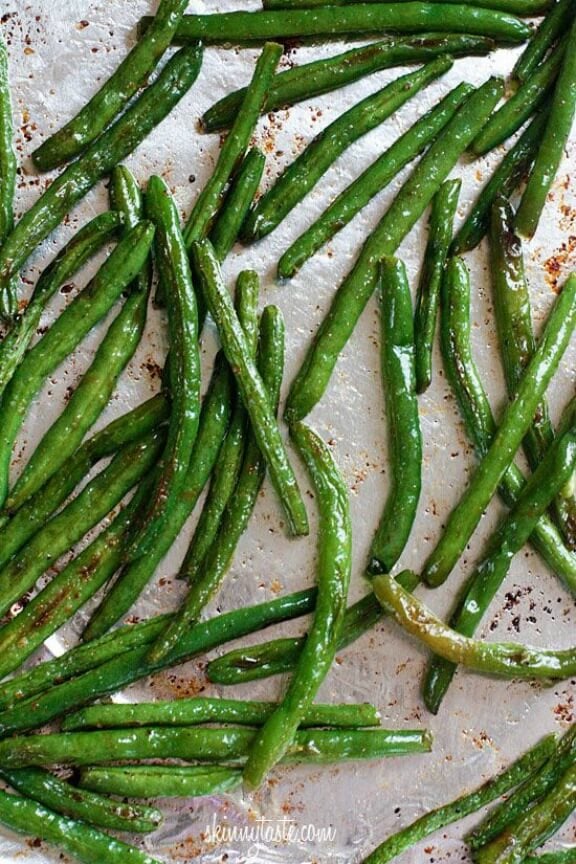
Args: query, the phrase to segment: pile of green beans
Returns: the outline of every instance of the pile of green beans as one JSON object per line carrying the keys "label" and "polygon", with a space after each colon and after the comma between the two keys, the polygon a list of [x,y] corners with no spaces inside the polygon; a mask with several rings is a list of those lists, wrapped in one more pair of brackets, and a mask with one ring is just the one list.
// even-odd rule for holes
{"label": "pile of green beans", "polygon": [[[576,274],[568,277],[536,342],[520,236],[533,237],[560,165],[576,111],[576,7],[573,0],[263,0],[262,10],[185,15],[186,0],[160,0],[155,17],[142,18],[134,47],[83,108],[31,154],[39,171],[66,166],[17,222],[13,213],[17,173],[6,45],[0,39],[0,317],[6,329],[0,345],[0,679],[0,733],[0,780],[19,795],[0,790],[0,824],[20,833],[33,834],[87,864],[159,864],[153,858],[99,830],[149,834],[163,823],[157,807],[119,799],[206,796],[259,788],[277,764],[325,764],[429,753],[433,737],[427,729],[383,729],[375,705],[314,703],[339,652],[387,617],[432,651],[422,701],[436,714],[458,666],[505,679],[562,680],[576,676],[576,649],[478,641],[473,634],[507,576],[513,558],[529,541],[571,592],[576,594],[576,398],[568,403],[556,430],[549,417],[547,389],[576,327]],[[278,416],[285,362],[286,329],[280,308],[264,300],[257,271],[240,270],[233,299],[224,279],[234,245],[264,239],[318,185],[341,154],[454,66],[456,59],[527,41],[507,81],[492,76],[476,89],[462,81],[420,116],[295,239],[276,264],[279,280],[291,278],[405,168],[421,157],[358,252],[289,389],[284,415],[290,440],[308,472],[310,490],[298,478]],[[533,856],[576,809],[576,725],[562,737],[546,736],[501,773],[474,791],[430,812],[387,839],[364,861],[385,864],[424,838],[506,795],[465,839],[477,864],[565,864],[576,859],[572,850]],[[352,520],[348,486],[339,469],[339,450],[301,422],[323,396],[338,359],[375,289],[379,292],[381,365],[387,422],[388,497],[363,567],[369,594],[347,607],[352,575]],[[160,175],[142,179],[121,163],[183,98],[200,73],[204,45],[262,46],[249,83],[214,103],[200,120],[204,132],[226,130],[210,175],[183,224],[172,191]],[[408,547],[420,504],[423,477],[422,396],[432,383],[438,312],[444,368],[480,462],[420,573],[395,569]],[[258,501],[267,471],[293,538],[309,534],[306,494],[317,506],[316,586],[202,620],[204,609],[219,590]],[[106,703],[105,696],[233,641],[308,614],[302,633],[235,647],[205,664],[207,680],[225,686],[290,673],[279,702],[200,697],[126,704]],[[260,191],[271,146],[257,128],[260,117],[394,67],[423,64],[380,87],[325,127],[266,189]],[[471,352],[470,275],[462,256],[489,235],[495,323],[509,401],[497,425]],[[116,312],[80,381],[14,481],[11,476],[14,448],[33,401],[45,383],[111,311]],[[91,434],[141,344],[153,282],[156,306],[164,306],[168,351],[158,394]],[[210,484],[177,577],[186,583],[187,594],[179,610],[108,631],[130,611]],[[448,578],[497,490],[508,508],[444,622],[413,594],[422,582],[435,588]],[[18,296],[20,273],[39,246],[88,192],[109,177],[109,209],[81,228],[41,273],[27,302]],[[455,234],[462,180],[449,178],[461,156],[488,154],[519,132]],[[22,664],[103,588],[79,643],[61,657],[21,670]],[[407,267],[394,254],[430,205],[429,230],[414,312]],[[379,38],[376,42],[277,71],[286,44]],[[56,292],[110,243],[98,272],[44,331],[37,330]],[[202,329],[209,313],[220,345],[204,397]],[[531,472],[527,479],[513,461],[522,446]],[[509,200],[526,179],[517,215]],[[537,28],[524,19],[544,16]],[[62,780],[59,766],[75,769]],[[171,45],[183,46],[162,62]]]}

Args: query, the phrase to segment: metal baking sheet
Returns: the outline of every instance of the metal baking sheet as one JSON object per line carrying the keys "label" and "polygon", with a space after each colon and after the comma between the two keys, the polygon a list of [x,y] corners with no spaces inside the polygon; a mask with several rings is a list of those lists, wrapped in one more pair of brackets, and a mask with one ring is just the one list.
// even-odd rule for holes
{"label": "metal baking sheet", "polygon": [[[140,842],[161,861],[242,864],[354,864],[388,835],[427,810],[461,794],[506,765],[547,731],[564,729],[574,718],[573,682],[546,685],[494,680],[459,671],[439,718],[429,717],[418,694],[427,653],[387,621],[340,654],[318,697],[327,701],[374,701],[386,726],[431,728],[435,737],[433,754],[329,767],[290,767],[275,771],[260,792],[161,804],[167,819],[161,828]],[[75,112],[133,45],[137,18],[152,10],[149,0],[10,0],[3,4],[2,30],[9,47],[20,172],[17,203],[18,216],[36,199],[50,178],[36,175],[28,154]],[[488,58],[459,59],[452,71],[351,147],[274,234],[252,248],[236,247],[224,267],[230,284],[241,268],[254,267],[263,279],[262,302],[281,306],[288,326],[286,385],[290,382],[339,282],[349,269],[360,246],[400,186],[405,171],[364,210],[288,284],[275,283],[275,266],[280,254],[329,201],[438,98],[463,79],[476,83],[511,70],[516,52],[500,50]],[[354,567],[351,600],[367,592],[361,570],[386,495],[389,473],[378,351],[378,317],[375,303],[370,303],[334,374],[330,388],[309,419],[329,443],[349,485],[354,525]],[[171,187],[184,217],[212,169],[219,149],[219,136],[198,133],[199,115],[216,99],[249,80],[257,52],[209,48],[197,83],[169,118],[139,148],[127,162],[143,185],[151,173],[161,174]],[[434,384],[420,402],[425,448],[424,488],[418,520],[401,564],[418,568],[423,563],[476,462],[436,355]],[[288,540],[276,499],[267,481],[248,532],[241,541],[223,591],[207,612],[207,616],[313,584],[315,557],[314,515],[309,539]],[[574,602],[528,547],[516,559],[483,627],[483,637],[568,647],[574,639]],[[576,166],[576,143],[571,142],[559,172],[544,220],[526,256],[537,329],[554,300],[555,290],[576,263],[576,204],[573,177]],[[398,76],[402,69],[379,72],[344,89],[261,119],[254,140],[267,152],[266,186],[309,140],[345,109]],[[106,327],[103,323],[47,383],[28,416],[14,453],[14,477],[79,379]],[[285,683],[278,679],[222,690],[206,683],[204,658],[134,685],[114,699],[176,698],[199,693],[278,698]],[[97,427],[128,410],[157,389],[165,351],[165,323],[161,314],[151,311],[146,336]],[[495,341],[485,247],[466,258],[472,271],[475,354],[497,413],[506,400]],[[182,592],[174,577],[192,531],[194,516],[134,612],[140,617],[175,607]],[[26,290],[74,230],[106,206],[105,184],[100,184],[33,256],[24,274]],[[403,864],[466,862],[463,823],[436,834],[398,859]],[[455,588],[469,572],[503,509],[494,501],[449,584],[424,596],[433,609],[447,612]],[[0,859],[5,864],[51,864],[69,859],[34,840],[24,840],[1,830]],[[454,173],[464,178],[459,220],[497,157],[462,162]],[[553,382],[550,399],[555,417],[574,390],[574,345]],[[425,239],[424,219],[399,249],[415,287]],[[282,66],[339,53],[343,46],[336,44],[287,51]],[[86,613],[47,642],[44,654],[61,654],[75,639]],[[57,296],[41,325],[48,324],[90,274],[88,268],[67,292]],[[234,8],[233,0],[194,0],[189,11],[216,12]],[[217,341],[209,326],[203,341],[203,360],[208,374]],[[576,842],[576,822],[565,827],[555,842],[560,847]],[[303,621],[276,628],[279,633],[302,632]],[[241,8],[258,8],[252,0]]]}

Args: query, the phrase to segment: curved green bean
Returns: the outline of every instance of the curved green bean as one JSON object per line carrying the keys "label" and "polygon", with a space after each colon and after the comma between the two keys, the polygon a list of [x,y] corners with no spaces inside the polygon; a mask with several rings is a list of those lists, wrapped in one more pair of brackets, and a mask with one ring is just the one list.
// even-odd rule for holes
{"label": "curved green bean", "polygon": [[414,328],[411,294],[405,267],[399,259],[383,258],[379,267],[381,319],[381,364],[388,424],[388,458],[390,466],[390,484],[384,511],[370,548],[368,570],[371,575],[391,571],[406,546],[416,515],[421,489],[422,457],[422,440],[416,391]]}
{"label": "curved green bean", "polygon": [[117,116],[154,70],[171,42],[181,18],[187,6],[186,0],[161,0],[151,25],[114,72],[80,111],[57,132],[52,135],[31,154],[36,167],[43,171],[48,171],[74,158],[89,146]]}
{"label": "curved green bean", "polygon": [[14,215],[13,206],[16,183],[17,169],[17,162],[14,147],[14,132],[12,114],[12,105],[10,91],[8,71],[8,54],[4,40],[0,37],[0,244],[4,242],[5,238],[12,230],[14,222]]}
{"label": "curved green bean", "polygon": [[[486,554],[466,584],[449,619],[450,626],[459,633],[469,637],[473,635],[506,577],[514,556],[521,550],[533,532],[539,518],[544,513],[559,490],[573,474],[576,461],[576,434],[569,432],[554,442],[521,493],[515,505],[489,540]],[[437,713],[456,670],[454,665],[439,658],[433,658],[427,669],[423,690],[425,704],[432,713]]]}
{"label": "curved green bean", "polygon": [[[244,648],[234,649],[208,663],[206,674],[209,680],[215,683],[227,685],[264,678],[274,675],[293,671],[296,667],[299,655],[305,643],[306,636],[282,638]],[[371,592],[346,610],[337,645],[338,649],[346,647],[374,626],[385,614]],[[409,590],[413,589],[419,580],[408,585]]]}
{"label": "curved green bean", "polygon": [[[111,211],[116,211],[122,215],[126,227],[131,228],[135,227],[144,217],[144,206],[143,197],[139,186],[132,172],[124,165],[117,165],[112,171],[110,176],[109,195]],[[152,279],[152,257],[150,255],[134,283],[133,289],[148,292]]]}
{"label": "curved green bean", "polygon": [[62,172],[23,217],[0,249],[0,293],[6,290],[12,279],[36,248],[61,222],[74,205],[86,195],[94,185],[135,149],[138,144],[163,120],[193,84],[200,69],[202,53],[200,48],[195,47],[178,52],[167,63],[154,83],[143,92],[120,118],[94,142],[79,158]]}
{"label": "curved green bean", "polygon": [[[145,727],[140,729],[38,734],[0,741],[0,759],[3,767],[14,768],[53,764],[86,766],[118,761],[176,758],[186,761],[210,761],[243,762],[247,758],[257,733],[256,729],[237,727]],[[431,736],[426,730],[346,729],[314,729],[298,731],[286,755],[286,761],[322,764],[350,759],[371,759],[425,752],[431,750]]]}
{"label": "curved green bean", "polygon": [[78,789],[42,769],[34,768],[17,770],[1,769],[0,776],[10,784],[13,789],[58,813],[94,826],[111,830],[146,833],[156,830],[163,821],[162,813],[155,808],[134,804],[122,803],[108,797]]}
{"label": "curved green bean", "polygon": [[75,298],[36,345],[29,351],[13,376],[3,394],[2,403],[3,422],[0,431],[0,506],[6,501],[12,447],[30,404],[46,378],[71,352],[112,307],[126,288],[139,272],[148,254],[154,233],[153,227],[148,223],[142,223],[122,239],[87,287]]}
{"label": "curved green bean", "polygon": [[507,678],[534,679],[566,679],[576,674],[576,648],[560,649],[547,649],[515,643],[490,643],[475,641],[458,633],[446,625],[392,577],[384,574],[375,577],[372,584],[377,598],[394,616],[403,629],[423,642],[435,653],[447,660],[482,673]]}
{"label": "curved green bean", "polygon": [[48,302],[63,283],[67,282],[118,230],[122,224],[120,215],[112,212],[106,212],[97,216],[77,232],[40,276],[26,308],[16,319],[0,344],[0,396],[17,367],[36,332],[42,313]]}
{"label": "curved green bean", "polygon": [[[356,3],[347,8],[338,8],[337,15],[330,5],[320,9],[241,12],[201,15],[184,15],[173,39],[177,44],[188,44],[200,41],[205,44],[233,45],[258,42],[268,39],[284,40],[307,37],[336,38],[348,38],[354,34],[393,32],[400,33],[445,32],[487,36],[506,43],[524,42],[531,34],[530,27],[512,15],[488,9],[431,2],[392,2],[388,3]],[[140,32],[144,31],[150,24],[150,18],[145,16],[140,22]]]}
{"label": "curved green bean", "polygon": [[359,102],[325,128],[310,142],[306,148],[284,171],[269,190],[262,196],[245,221],[241,236],[244,243],[260,239],[273,231],[320,180],[328,169],[352,143],[379,125],[426,86],[449,70],[453,64],[452,58],[437,58],[422,68],[401,77]]}
{"label": "curved green bean", "polygon": [[[262,112],[271,112],[337,89],[379,70],[429,61],[439,56],[450,56],[455,57],[490,53],[496,44],[485,37],[462,34],[445,34],[423,33],[412,36],[390,37],[381,41],[347,51],[330,58],[315,61],[291,68],[276,74],[271,83]],[[221,130],[230,126],[239,111],[245,88],[241,88],[225,96],[206,111],[201,120],[203,128],[208,132]]]}
{"label": "curved green bean", "polygon": [[559,0],[545,17],[539,27],[533,34],[524,50],[519,57],[513,69],[512,76],[518,81],[524,81],[534,72],[546,55],[548,51],[554,44],[567,30],[572,22],[574,11],[574,0]]}
{"label": "curved green bean", "polygon": [[[213,469],[211,483],[197,524],[186,554],[185,561],[180,570],[189,582],[194,582],[199,576],[201,566],[219,532],[221,521],[238,481],[246,449],[247,427],[247,415],[241,399],[237,396],[229,427]],[[260,286],[257,274],[253,271],[242,271],[238,277],[236,285],[236,305],[240,323],[246,335],[253,357],[256,357],[258,340],[258,320],[257,309]]]}
{"label": "curved green bean", "polygon": [[11,559],[0,571],[0,614],[5,614],[20,597],[31,588],[46,569],[112,510],[124,496],[156,463],[165,434],[161,431],[150,433],[142,440],[125,446],[114,458],[111,463],[86,486],[77,497],[47,523],[16,556]]}
{"label": "curved green bean", "polygon": [[[156,661],[169,654],[198,619],[201,612],[220,586],[224,578],[241,535],[246,529],[265,475],[266,463],[257,442],[256,434],[253,430],[247,442],[238,480],[223,513],[217,534],[202,562],[201,568],[191,582],[189,591],[182,605],[162,635],[150,650],[150,659]],[[282,316],[277,307],[269,306],[262,313],[260,329],[259,368],[262,374],[262,381],[273,411],[277,411],[284,364],[284,324]],[[180,578],[188,578],[188,555],[180,568]]]}
{"label": "curved green bean", "polygon": [[507,406],[490,448],[473,475],[467,488],[449,517],[444,532],[426,562],[423,574],[424,580],[431,586],[442,584],[448,576],[465,548],[483,513],[501,481],[529,427],[546,388],[553,375],[568,344],[576,322],[576,275],[572,275],[567,281],[562,292],[557,299],[548,318],[538,346],[518,386],[514,400]]}
{"label": "curved green bean", "polygon": [[542,799],[556,784],[560,778],[576,759],[576,728],[573,724],[568,731],[559,741],[548,759],[536,772],[531,775],[503,802],[496,808],[489,812],[488,816],[465,838],[471,849],[475,851],[495,839],[509,826],[514,824],[515,820],[522,816],[534,802]]}
{"label": "curved green bean", "polygon": [[413,845],[434,832],[466,817],[503,795],[516,786],[528,775],[538,769],[554,750],[556,739],[552,734],[544,738],[503,772],[490,780],[472,792],[459,798],[454,801],[430,811],[398,832],[389,837],[369,855],[364,859],[363,864],[385,864]]}
{"label": "curved green bean", "polygon": [[566,38],[555,47],[552,55],[528,77],[524,80],[518,89],[492,116],[480,133],[471,144],[471,152],[478,156],[484,155],[497,147],[517,131],[549,97],[560,71],[566,47]]}
{"label": "curved green bean", "polygon": [[[266,722],[277,707],[277,703],[246,701],[204,697],[162,702],[96,705],[81,710],[65,719],[62,724],[62,731],[77,731],[89,729],[108,728],[115,729],[146,726],[184,726],[208,723],[226,723],[259,726]],[[364,726],[378,726],[380,722],[379,714],[373,706],[366,704],[312,705],[303,713],[300,724],[301,728],[315,726],[327,726],[356,728]]]}
{"label": "curved green bean", "polygon": [[249,150],[232,182],[231,188],[223,203],[221,212],[210,234],[210,238],[219,261],[223,261],[232,248],[238,237],[241,228],[253,202],[263,175],[265,163],[265,154],[256,147]]}
{"label": "curved green bean", "polygon": [[450,250],[452,255],[460,255],[476,247],[481,241],[489,229],[491,208],[497,196],[508,197],[514,192],[528,172],[537,152],[546,123],[546,111],[537,115],[503,159],[479,194],[466,219],[457,233]]}
{"label": "curved green bean", "polygon": [[103,793],[125,796],[132,798],[167,797],[191,797],[220,794],[236,789],[241,783],[241,771],[237,768],[212,765],[178,766],[138,765],[140,766],[90,767],[80,770],[79,782],[81,787]]}
{"label": "curved green bean", "polygon": [[302,719],[311,705],[334,660],[345,613],[352,563],[352,533],[348,489],[327,446],[315,433],[303,424],[295,424],[291,429],[291,435],[306,466],[313,483],[319,514],[319,533],[317,575],[318,594],[314,616],[290,683],[281,703],[267,720],[253,742],[243,774],[244,785],[251,789],[259,787],[267,774],[289,749]]}
{"label": "curved green bean", "polygon": [[[170,615],[162,615],[134,624],[125,625],[87,644],[76,645],[59,658],[39,664],[15,677],[3,682],[0,694],[0,710],[2,714],[2,734],[10,728],[23,730],[34,727],[34,713],[42,718],[40,724],[115,690],[157,670],[143,663],[143,651],[164,630]],[[299,617],[308,613],[314,608],[316,590],[311,589],[217,617],[196,628],[187,637],[185,645],[191,655],[214,648],[230,639],[242,636],[281,621]],[[119,656],[142,648],[139,668],[136,664],[128,665]],[[50,692],[57,689],[56,697]],[[109,661],[115,662],[105,667]]]}
{"label": "curved green bean", "polygon": [[[490,405],[472,355],[470,317],[470,285],[468,271],[462,259],[453,258],[448,263],[442,288],[441,319],[441,344],[445,370],[455,394],[469,435],[481,459],[487,454],[497,429]],[[558,531],[548,516],[542,515],[530,539],[533,545],[551,569],[557,573],[572,593],[576,593],[576,557],[566,547]],[[516,502],[524,487],[525,480],[519,468],[512,462],[502,478],[499,491],[506,504],[510,507]]]}
{"label": "curved green bean", "polygon": [[560,778],[543,799],[522,815],[498,837],[486,846],[476,850],[475,861],[479,864],[521,864],[529,854],[542,845],[549,837],[553,836],[570,816],[576,807],[576,763],[573,763]]}
{"label": "curved green bean", "polygon": [[180,229],[178,212],[167,185],[160,177],[153,176],[149,179],[146,200],[147,213],[156,229],[154,245],[156,265],[167,307],[170,348],[169,386],[171,410],[165,447],[150,495],[149,501],[144,507],[127,553],[129,561],[149,554],[162,532],[164,525],[171,520],[178,499],[185,487],[191,452],[198,433],[200,410],[200,355],[198,345],[198,311],[188,256]]}
{"label": "curved green bean", "polygon": [[576,113],[576,17],[568,34],[561,68],[558,75],[552,99],[545,131],[517,213],[516,222],[517,231],[523,236],[531,238],[535,233],[550,190],[560,165]]}
{"label": "curved green bean", "polygon": [[404,238],[420,217],[464,151],[480,129],[501,95],[504,86],[500,79],[491,79],[469,97],[427,152],[404,184],[373,233],[365,243],[352,269],[338,289],[331,306],[319,329],[289,392],[285,415],[289,422],[304,418],[324,394],[339,355],[350,337],[361,314],[374,291],[377,279],[376,263],[385,255],[393,255]]}
{"label": "curved green bean", "polygon": [[81,821],[76,821],[58,814],[27,798],[19,797],[0,791],[0,823],[18,833],[39,838],[65,851],[82,864],[161,864],[158,860],[139,850],[107,835]]}
{"label": "curved green bean", "polygon": [[433,200],[429,223],[429,234],[419,283],[414,326],[416,391],[421,394],[430,386],[432,375],[432,358],[439,304],[441,283],[452,238],[454,220],[456,213],[461,186],[461,179],[444,182]]}
{"label": "curved green bean", "polygon": [[91,640],[102,635],[131,608],[153,575],[160,562],[170,549],[195,506],[216,462],[229,422],[231,411],[231,374],[221,355],[216,361],[209,388],[202,405],[198,433],[191,456],[183,491],[177,499],[176,508],[149,554],[142,556],[124,567],[110,590],[92,616],[83,634],[83,640]]}
{"label": "curved green bean", "polygon": [[306,511],[293,470],[288,459],[276,419],[261,378],[250,356],[249,347],[237,319],[231,300],[222,280],[219,266],[209,240],[193,245],[193,257],[196,267],[202,278],[205,298],[211,314],[217,325],[224,352],[232,369],[243,401],[250,418],[255,438],[268,466],[272,482],[278,493],[286,514],[291,533],[295,535],[307,534],[309,529]]}
{"label": "curved green bean", "polygon": [[190,249],[193,243],[206,237],[222,205],[222,201],[233,174],[245,154],[265,100],[266,95],[282,52],[281,46],[271,42],[265,44],[256,65],[251,83],[245,93],[233,124],[220,152],[214,171],[195,203],[183,233],[187,248]]}

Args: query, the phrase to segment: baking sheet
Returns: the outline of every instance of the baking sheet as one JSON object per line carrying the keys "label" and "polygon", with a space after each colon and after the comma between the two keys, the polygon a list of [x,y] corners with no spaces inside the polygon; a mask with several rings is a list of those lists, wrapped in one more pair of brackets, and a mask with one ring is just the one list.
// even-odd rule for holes
{"label": "baking sheet", "polygon": [[[391,622],[384,622],[339,656],[317,699],[324,701],[373,701],[381,711],[384,725],[398,728],[429,727],[435,735],[433,754],[323,768],[299,766],[277,770],[256,796],[237,793],[216,798],[162,803],[166,824],[140,842],[162,862],[313,864],[357,862],[384,838],[428,809],[462,794],[510,762],[547,731],[564,729],[574,718],[573,681],[547,685],[492,680],[459,671],[438,718],[428,716],[418,694],[426,653]],[[2,31],[9,45],[20,173],[17,206],[19,216],[38,196],[48,179],[37,176],[28,158],[33,148],[75,112],[132,46],[138,17],[151,11],[149,0],[12,0],[3,4]],[[419,116],[462,79],[479,84],[491,74],[510,71],[516,51],[456,61],[454,69],[348,150],[307,198],[270,237],[249,249],[236,248],[224,267],[230,285],[241,268],[252,267],[262,276],[262,303],[278,303],[287,323],[286,389],[337,286],[351,266],[358,249],[407,175],[405,171],[288,284],[275,283],[275,265],[281,253],[347,184]],[[354,527],[354,566],[351,601],[366,593],[361,569],[387,492],[386,428],[379,370],[377,308],[369,305],[334,374],[331,386],[309,420],[330,444],[349,485]],[[171,186],[184,217],[213,168],[220,137],[198,133],[197,119],[214,100],[248,81],[258,52],[208,49],[198,81],[174,112],[126,162],[143,184],[151,173],[160,173]],[[418,520],[401,566],[421,567],[476,462],[436,355],[434,384],[420,402],[425,448],[424,488]],[[240,543],[224,588],[206,615],[265,600],[313,584],[315,559],[314,512],[310,538],[296,541],[286,538],[276,498],[267,481],[249,530]],[[515,559],[504,589],[495,600],[483,630],[484,637],[567,647],[574,639],[574,602],[528,547]],[[576,202],[572,178],[576,164],[576,144],[570,144],[540,230],[526,252],[537,329],[553,301],[555,287],[576,264]],[[266,186],[312,137],[348,107],[402,73],[396,68],[261,120],[254,139],[267,153]],[[136,684],[114,698],[126,700],[224,694],[248,698],[277,698],[283,687],[280,678],[222,690],[206,683],[204,658]],[[103,323],[52,378],[34,404],[15,449],[14,477],[79,379],[106,327]],[[97,425],[98,429],[157,390],[166,346],[163,315],[151,310],[145,339]],[[467,257],[473,280],[473,335],[477,358],[496,413],[504,403],[502,374],[496,353],[485,247]],[[175,607],[182,590],[174,579],[193,526],[194,516],[135,611],[140,617]],[[106,206],[105,184],[100,184],[33,256],[24,275],[27,286],[77,228]],[[494,501],[449,584],[424,596],[434,610],[447,612],[453,591],[476,561],[503,508]],[[457,823],[397,859],[403,863],[468,861],[461,839],[468,823]],[[6,864],[48,864],[69,859],[37,842],[1,831],[0,860]],[[464,181],[459,220],[495,162],[492,157],[457,167]],[[554,417],[574,391],[574,344],[566,355],[549,395]],[[425,240],[424,219],[399,249],[415,287]],[[337,53],[344,48],[336,44],[287,52],[283,66]],[[61,654],[74,640],[85,614],[50,640],[44,653]],[[189,11],[210,12],[235,8],[231,0],[194,0]],[[215,349],[215,336],[208,326],[202,346],[207,378]],[[554,842],[561,847],[576,841],[576,822],[570,822]],[[70,300],[74,292],[56,296],[43,326]],[[304,621],[278,627],[274,633],[301,633]],[[223,839],[216,827],[244,829]],[[94,270],[95,264],[73,283],[79,288]],[[241,8],[258,8],[252,0]]]}

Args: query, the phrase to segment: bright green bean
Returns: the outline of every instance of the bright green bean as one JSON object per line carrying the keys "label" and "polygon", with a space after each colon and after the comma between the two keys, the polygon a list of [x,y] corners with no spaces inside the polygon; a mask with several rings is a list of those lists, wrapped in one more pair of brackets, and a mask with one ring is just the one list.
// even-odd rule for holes
{"label": "bright green bean", "polygon": [[134,149],[168,114],[189,89],[197,77],[201,64],[202,50],[195,47],[176,53],[167,63],[154,83],[144,91],[115,123],[90,145],[80,158],[66,168],[21,219],[0,250],[0,293],[4,292],[12,279],[36,248],[61,222],[74,205],[86,195],[100,179],[106,175]]}
{"label": "bright green bean", "polygon": [[[133,228],[141,221],[144,215],[144,206],[143,197],[139,186],[132,172],[124,165],[117,165],[111,172],[109,189],[110,209],[118,212],[122,215],[126,228]],[[148,292],[152,278],[152,256],[150,256],[136,279],[133,289]]]}
{"label": "bright green bean", "polygon": [[422,68],[401,77],[359,102],[335,120],[315,137],[306,148],[285,170],[266,193],[262,196],[245,221],[242,232],[242,241],[249,242],[260,239],[276,229],[291,211],[322,178],[327,170],[352,143],[390,117],[395,111],[429,84],[449,70],[454,62],[449,58],[437,58]]}
{"label": "bright green bean", "polygon": [[231,129],[220,152],[217,164],[209,180],[197,199],[184,230],[184,238],[188,249],[196,242],[206,237],[222,205],[223,198],[232,176],[245,154],[265,100],[266,95],[282,52],[282,47],[274,43],[266,43],[257,62],[251,83],[246,92]]}
{"label": "bright green bean", "polygon": [[8,72],[8,55],[4,40],[0,37],[0,244],[4,242],[7,235],[12,231],[14,222],[13,204],[16,184],[17,168],[17,162],[14,147],[14,132],[12,114],[12,108]]}
{"label": "bright green bean", "polygon": [[416,167],[395,198],[375,230],[365,243],[352,269],[338,289],[331,306],[319,329],[290,390],[285,415],[289,422],[304,418],[324,394],[339,355],[349,339],[360,316],[376,287],[377,275],[376,263],[385,255],[393,255],[404,238],[420,217],[462,154],[484,123],[503,91],[503,82],[498,79],[491,79],[469,97]]}
{"label": "bright green bean", "polygon": [[268,773],[290,748],[302,719],[311,705],[334,660],[345,613],[352,563],[352,533],[348,489],[327,446],[315,433],[303,424],[295,424],[291,430],[291,435],[312,479],[319,513],[319,533],[317,575],[318,594],[314,616],[290,683],[281,703],[267,720],[253,742],[243,774],[244,785],[251,789],[259,787]]}
{"label": "bright green bean", "polygon": [[473,89],[470,85],[463,83],[458,86],[421,118],[341,193],[318,218],[314,223],[301,234],[281,257],[278,264],[278,277],[284,279],[292,277],[302,265],[310,257],[347,224],[379,192],[388,185],[407,164],[423,152],[437,137]]}
{"label": "bright green bean", "polygon": [[232,248],[238,237],[241,228],[252,204],[260,183],[264,171],[265,161],[265,156],[263,152],[254,146],[246,155],[232,182],[231,188],[223,203],[219,216],[210,234],[210,238],[219,261],[223,261]]}
{"label": "bright green bean", "polygon": [[[551,0],[472,0],[467,5],[474,8],[479,7],[496,10],[520,16],[529,16],[542,14],[551,6]],[[271,10],[276,9],[293,9],[316,8],[324,6],[346,6],[361,2],[378,2],[378,0],[263,0],[263,8]],[[431,2],[456,3],[461,3],[463,0],[431,0]]]}
{"label": "bright green bean", "polygon": [[428,584],[436,586],[444,582],[458,560],[511,462],[530,424],[547,386],[553,375],[567,346],[576,323],[576,275],[568,279],[547,320],[543,333],[536,350],[517,389],[515,399],[507,406],[500,425],[488,452],[477,468],[467,488],[449,517],[444,532],[426,562],[423,577]]}
{"label": "bright green bean", "polygon": [[572,21],[574,13],[574,0],[558,0],[552,10],[547,14],[537,30],[533,34],[524,50],[515,64],[512,75],[517,81],[524,81],[534,72],[555,42],[566,32]]}
{"label": "bright green bean", "polygon": [[191,797],[220,794],[236,789],[241,783],[241,771],[237,768],[212,765],[181,766],[177,765],[164,766],[149,765],[116,767],[97,767],[80,769],[80,787],[100,792],[136,798],[163,797]]}
{"label": "bright green bean", "polygon": [[[203,609],[219,588],[224,578],[241,535],[246,529],[265,475],[266,464],[257,442],[256,436],[253,431],[248,440],[238,480],[225,509],[216,535],[209,549],[182,605],[162,636],[150,650],[150,659],[156,661],[169,654],[198,619]],[[262,314],[260,329],[259,369],[262,374],[262,381],[273,411],[277,411],[284,364],[284,324],[282,316],[277,307],[267,306]],[[188,578],[188,561],[186,557],[180,569],[180,578]],[[249,351],[251,346],[246,342]]]}
{"label": "bright green bean", "polygon": [[198,432],[200,412],[200,367],[198,310],[188,255],[180,229],[178,212],[167,185],[160,177],[154,176],[149,180],[146,198],[147,213],[156,229],[154,244],[156,266],[167,306],[170,347],[169,386],[171,410],[165,447],[150,495],[149,503],[145,504],[127,555],[129,561],[149,554],[162,532],[164,525],[171,520],[179,497],[185,488],[191,453]]}
{"label": "bright green bean", "polygon": [[461,186],[461,180],[452,180],[444,183],[434,198],[430,215],[428,240],[419,282],[414,329],[415,347],[416,391],[422,394],[430,385],[432,378],[432,358],[442,279],[453,232],[453,227]]}
{"label": "bright green bean", "polygon": [[521,235],[531,238],[535,233],[551,187],[557,174],[572,127],[576,109],[576,17],[572,24],[568,35],[561,68],[556,83],[552,99],[546,127],[516,218],[516,228]]}

